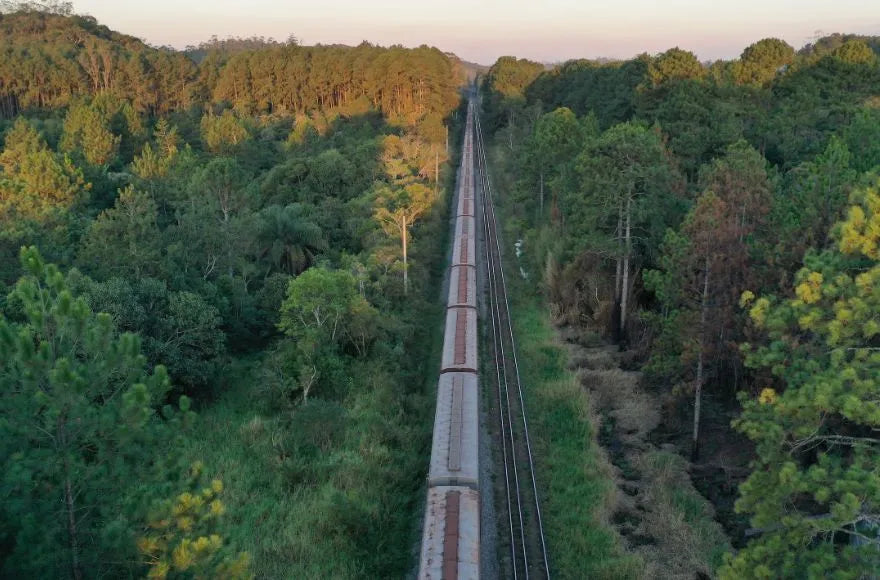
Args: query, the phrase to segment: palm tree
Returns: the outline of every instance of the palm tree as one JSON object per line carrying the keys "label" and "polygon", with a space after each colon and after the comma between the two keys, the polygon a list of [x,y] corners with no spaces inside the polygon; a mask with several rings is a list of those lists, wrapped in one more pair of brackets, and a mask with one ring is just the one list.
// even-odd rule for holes
{"label": "palm tree", "polygon": [[301,204],[295,203],[283,207],[276,205],[268,206],[260,212],[261,226],[258,236],[259,244],[259,258],[268,262],[267,276],[274,268],[293,276],[302,272],[314,263],[316,254],[326,249],[327,245],[320,227],[308,219]]}

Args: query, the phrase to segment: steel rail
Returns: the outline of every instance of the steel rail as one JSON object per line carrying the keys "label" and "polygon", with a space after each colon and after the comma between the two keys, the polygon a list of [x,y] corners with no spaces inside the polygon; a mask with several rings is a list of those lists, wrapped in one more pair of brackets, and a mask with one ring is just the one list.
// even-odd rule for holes
{"label": "steel rail", "polygon": [[[504,469],[505,491],[509,532],[511,540],[511,560],[512,572],[514,580],[518,578],[516,561],[517,557],[516,534],[514,530],[513,505],[513,494],[511,483],[511,472],[513,473],[517,490],[516,506],[519,513],[520,529],[522,529],[522,516],[515,462],[512,471],[508,459],[508,450],[507,443],[510,420],[504,421],[505,414],[502,402],[502,385],[507,386],[506,370],[498,357],[499,352],[503,353],[499,313],[493,308],[491,314],[493,349],[495,356],[496,383],[498,392],[498,408],[501,432],[502,452]],[[474,112],[469,134],[471,163],[463,162],[462,171],[465,180],[472,180],[474,205],[476,208],[476,181],[475,174],[479,171],[474,160],[476,143],[473,121],[475,117]],[[487,284],[492,288],[495,283],[495,277],[492,269],[488,243],[486,247]],[[484,204],[481,204],[484,227],[487,222]],[[505,396],[508,400],[508,418],[509,416],[509,396]],[[510,450],[510,456],[514,458],[514,451]],[[511,433],[510,440],[513,445],[513,438]],[[463,184],[465,189],[468,184]]]}

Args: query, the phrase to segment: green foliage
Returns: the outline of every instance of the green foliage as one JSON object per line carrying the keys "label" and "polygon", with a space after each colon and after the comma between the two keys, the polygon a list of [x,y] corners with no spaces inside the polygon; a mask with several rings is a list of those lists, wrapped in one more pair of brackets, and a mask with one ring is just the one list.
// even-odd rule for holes
{"label": "green foliage", "polygon": [[577,160],[577,169],[581,184],[580,191],[566,196],[561,200],[561,210],[566,216],[572,243],[576,244],[588,239],[598,248],[608,248],[616,258],[622,256],[628,251],[621,245],[624,241],[623,225],[618,218],[625,219],[629,213],[635,243],[630,254],[639,262],[648,260],[668,226],[676,223],[679,219],[676,195],[680,187],[680,177],[670,160],[658,131],[636,122],[617,125],[586,145]]}
{"label": "green foliage", "polygon": [[[629,323],[634,358],[650,357],[646,370],[653,383],[687,393],[696,382],[712,387],[713,403],[731,410],[735,391],[766,389],[759,402],[747,403],[742,425],[766,412],[747,432],[759,442],[772,439],[775,456],[761,451],[741,509],[771,529],[732,561],[729,577],[818,577],[834,571],[845,578],[871,568],[876,548],[876,506],[863,505],[844,522],[834,497],[851,512],[854,504],[841,495],[850,492],[869,503],[877,486],[867,458],[855,465],[853,447],[873,448],[872,423],[857,426],[848,414],[868,400],[827,401],[817,382],[843,382],[850,391],[849,365],[857,364],[856,382],[876,372],[874,334],[843,350],[822,340],[843,340],[851,333],[874,332],[873,282],[859,275],[872,268],[863,259],[828,250],[834,223],[842,217],[848,197],[880,162],[877,153],[876,88],[880,79],[877,38],[832,34],[798,51],[779,39],[767,38],[746,47],[739,60],[703,66],[692,53],[676,48],[651,58],[645,54],[624,62],[571,61],[543,72],[507,101],[489,93],[485,127],[496,132],[510,151],[504,168],[514,185],[498,189],[510,202],[509,229],[525,276],[544,275],[544,289],[560,322],[615,328],[628,297],[635,312]],[[776,302],[759,301],[751,314],[772,327],[765,337],[735,305],[743,289],[774,293],[789,286],[805,254],[812,273],[797,274],[794,285],[801,300],[822,288],[823,314],[792,314],[793,309]],[[837,230],[837,240],[848,239],[850,248],[873,248],[869,202],[862,202],[863,209]],[[802,479],[826,456],[845,473],[821,480],[831,491],[817,498]],[[559,106],[593,121],[604,133],[586,131],[579,147],[572,122],[561,132],[548,130],[571,119]],[[791,372],[802,382],[817,381],[805,395],[794,395],[782,414],[765,415],[792,390]],[[820,437],[825,429],[840,437],[796,448],[798,438]],[[542,184],[551,202],[548,220],[539,219]],[[746,342],[758,343],[745,369],[739,346]],[[811,325],[827,318],[829,329],[824,339]],[[811,404],[830,406],[827,413],[802,412]],[[806,425],[798,435],[784,435],[800,420]],[[793,475],[779,473],[786,462],[794,464]],[[507,58],[498,68],[512,68],[516,61]],[[769,314],[783,308],[789,315]],[[628,288],[627,273],[636,279]]]}
{"label": "green foliage", "polygon": [[18,119],[6,136],[0,159],[0,223],[7,232],[16,232],[19,220],[28,220],[40,223],[56,218],[80,199],[90,186],[85,183],[81,170],[76,169],[68,157],[62,157],[51,151],[32,125],[23,119]]}
{"label": "green foliage", "polygon": [[204,391],[214,380],[220,357],[225,353],[225,334],[220,330],[221,318],[218,310],[198,294],[184,291],[169,291],[165,282],[153,278],[141,277],[132,279],[112,277],[103,282],[96,282],[74,271],[69,276],[70,285],[85,298],[92,309],[108,313],[113,319],[114,325],[122,331],[135,332],[141,334],[144,354],[151,364],[165,364],[177,386],[192,394]]}
{"label": "green foliage", "polygon": [[160,249],[158,245],[157,206],[148,194],[140,193],[130,186],[121,192],[115,203],[114,207],[101,213],[91,226],[83,242],[79,257],[80,262],[90,271],[102,277],[121,276],[136,278],[146,275],[155,275],[159,272]]}
{"label": "green foliage", "polygon": [[536,123],[534,131],[534,154],[542,168],[546,168],[548,180],[552,178],[553,173],[560,170],[561,163],[577,154],[584,142],[581,134],[582,128],[573,112],[566,108],[560,108],[542,116]]}
{"label": "green foliage", "polygon": [[802,164],[787,174],[785,186],[788,195],[776,195],[773,200],[771,219],[776,240],[773,264],[783,267],[785,275],[792,275],[796,270],[808,248],[821,249],[827,247],[832,225],[842,217],[852,187],[855,183],[858,173],[852,167],[853,156],[845,143],[837,137],[832,137],[824,152],[813,160]]}
{"label": "green foliage", "polygon": [[594,113],[602,129],[631,119],[635,111],[637,87],[646,83],[647,73],[651,58],[643,54],[629,61],[608,63],[583,60],[573,60],[540,74],[526,90],[529,101],[541,101],[548,111],[561,107],[568,107],[579,116]]}
{"label": "green foliage", "polygon": [[757,443],[753,475],[742,485],[737,510],[751,515],[753,525],[762,529],[762,534],[728,562],[723,574],[728,578],[821,576],[829,571],[854,577],[870,573],[880,565],[876,511],[880,501],[877,465],[878,443],[872,434],[880,424],[880,413],[876,401],[876,378],[880,372],[880,358],[875,347],[880,332],[878,282],[880,278],[880,254],[877,250],[880,219],[880,195],[876,181],[873,186],[855,191],[847,218],[835,228],[836,248],[809,255],[795,282],[795,298],[780,301],[744,295],[753,322],[769,335],[769,345],[747,350],[749,365],[771,369],[780,388],[766,387],[757,400],[743,395],[743,415],[735,425]]}
{"label": "green foliage", "polygon": [[[38,240],[52,260],[81,267],[63,282],[110,330],[138,333],[137,363],[175,382],[145,404],[151,411],[136,446],[84,443],[73,450],[81,541],[78,550],[83,576],[127,577],[150,571],[155,577],[232,576],[232,570],[214,567],[244,545],[253,556],[252,571],[262,577],[386,577],[403,575],[409,563],[413,516],[424,498],[419,489],[430,431],[422,378],[430,374],[427,351],[436,335],[423,322],[442,318],[428,303],[445,233],[446,131],[454,149],[458,127],[449,116],[461,99],[455,60],[433,48],[299,47],[294,41],[259,43],[244,51],[208,46],[197,63],[170,49],[155,49],[103,27],[93,19],[28,9],[0,17],[0,130],[8,129],[0,156],[1,276],[10,280],[19,241]],[[4,575],[43,577],[71,575],[64,515],[58,508],[62,453],[43,446],[25,469],[6,469],[16,487],[4,485],[0,538],[4,553]],[[203,517],[205,504],[178,501],[194,482],[175,483],[181,448],[191,463],[206,455],[226,482],[231,515],[222,529]],[[403,301],[398,253],[382,228],[392,228],[382,211],[406,214],[413,287]],[[194,433],[181,431],[192,415],[160,406],[179,392],[195,397],[205,414]],[[295,315],[339,306],[337,326],[294,324]],[[108,374],[107,384],[120,383],[118,396],[97,394],[90,403],[113,410],[123,400],[125,376]],[[108,410],[95,437],[116,437],[116,430],[135,431]],[[3,461],[26,447],[17,436],[2,438]],[[189,532],[166,516],[176,509],[194,521]],[[103,361],[106,353],[93,350],[75,359],[83,365]],[[0,305],[21,319],[22,302],[14,296]],[[239,356],[266,361],[239,375]],[[149,542],[148,554],[137,552],[136,538]],[[53,327],[32,332],[34,344]]]}
{"label": "green foliage", "polygon": [[[45,263],[34,247],[21,250],[21,262],[27,274],[19,280],[9,299],[23,318],[19,324],[0,316],[0,338],[4,355],[0,364],[2,390],[3,490],[3,534],[11,546],[3,570],[13,575],[38,576],[78,575],[84,571],[119,571],[133,564],[131,508],[119,485],[144,478],[156,462],[155,446],[172,426],[159,420],[158,409],[170,387],[167,373],[161,365],[147,373],[138,336],[129,334],[116,335],[110,315],[93,313],[83,298],[74,296],[57,267]],[[181,420],[191,421],[187,399],[181,398]],[[162,414],[169,419],[173,413],[168,407]]]}
{"label": "green foliage", "polygon": [[538,76],[544,69],[543,65],[524,59],[519,59],[509,56],[504,56],[499,58],[488,71],[483,82],[483,87],[487,94],[487,117],[484,122],[484,129],[493,132],[505,124],[514,125],[525,104],[525,90]]}
{"label": "green foliage", "polygon": [[[69,11],[59,12],[26,9],[4,16],[0,24],[0,48],[6,57],[0,66],[0,83],[9,90],[0,107],[0,114],[9,118],[30,108],[57,108],[69,105],[79,97],[110,94],[130,102],[138,112],[165,112],[185,108],[192,103],[192,84],[195,79],[196,66],[183,54],[149,47],[135,38],[112,31],[89,16],[71,15]],[[30,71],[25,76],[21,71]]]}
{"label": "green foliage", "polygon": [[[333,110],[345,114],[354,114],[366,104],[379,111],[395,125],[414,127],[428,114],[437,113],[445,116],[454,108],[458,100],[456,89],[457,82],[450,59],[437,49],[424,46],[414,49],[407,49],[397,46],[386,49],[363,43],[357,47],[327,46],[305,47],[289,42],[252,51],[245,51],[232,55],[207,86],[216,102],[229,102],[242,114],[283,112],[292,113]],[[216,61],[205,59],[203,66],[216,65]]]}
{"label": "green foliage", "polygon": [[91,165],[102,166],[109,165],[116,156],[121,138],[115,135],[109,130],[107,121],[100,112],[94,106],[82,104],[71,106],[64,121],[64,129],[60,144],[61,149],[66,153],[78,155]]}
{"label": "green foliage", "polygon": [[831,54],[836,58],[847,64],[862,65],[872,65],[877,63],[878,57],[870,47],[863,40],[847,40]]}
{"label": "green foliage", "polygon": [[850,124],[844,129],[842,137],[852,155],[851,162],[852,168],[861,173],[873,170],[880,166],[880,109],[874,108],[864,108],[857,112]]}
{"label": "green foliage", "polygon": [[208,150],[214,153],[232,153],[236,147],[245,142],[249,137],[249,131],[231,110],[225,110],[220,116],[209,114],[203,117],[201,123],[202,140]]}
{"label": "green foliage", "polygon": [[313,265],[319,252],[327,249],[327,244],[320,227],[311,220],[302,204],[292,204],[284,207],[268,206],[260,212],[262,222],[258,237],[261,247],[259,252],[271,271],[276,269],[290,275],[297,275]]}
{"label": "green foliage", "polygon": [[738,63],[733,64],[733,79],[737,84],[746,85],[765,86],[773,80],[783,69],[794,62],[795,54],[794,48],[784,41],[777,38],[765,38],[751,45],[744,50]]}
{"label": "green foliage", "polygon": [[132,160],[132,169],[135,174],[142,179],[147,180],[159,178],[166,176],[175,160],[178,153],[178,135],[177,128],[171,125],[163,118],[157,122],[154,134],[156,145],[156,151],[149,142],[145,144],[140,155]]}
{"label": "green foliage", "polygon": [[705,71],[702,65],[693,53],[676,47],[668,50],[654,58],[648,68],[647,75],[652,86],[656,87],[674,81],[693,79],[698,79],[704,76]]}
{"label": "green foliage", "polygon": [[347,341],[364,346],[368,343],[375,324],[375,311],[358,291],[355,277],[351,273],[315,267],[290,281],[287,297],[282,305],[280,328],[290,337],[302,342],[343,344]]}
{"label": "green foliage", "polygon": [[524,89],[538,76],[544,67],[538,63],[509,56],[504,56],[499,58],[487,74],[485,82],[491,91],[497,93],[505,98],[520,98],[524,96]]}

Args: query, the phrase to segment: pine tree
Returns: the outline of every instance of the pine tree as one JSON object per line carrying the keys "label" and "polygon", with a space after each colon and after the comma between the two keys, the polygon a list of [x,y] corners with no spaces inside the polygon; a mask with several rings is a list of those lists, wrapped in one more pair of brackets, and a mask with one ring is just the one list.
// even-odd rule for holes
{"label": "pine tree", "polygon": [[220,534],[221,522],[226,509],[220,498],[223,491],[223,482],[215,478],[208,483],[203,483],[203,465],[197,462],[190,469],[186,483],[186,489],[172,500],[164,500],[157,503],[149,517],[146,533],[139,537],[137,543],[139,552],[143,555],[149,568],[146,578],[161,580],[168,578],[221,578],[231,580],[247,580],[255,577],[249,570],[250,557],[247,552],[233,554]]}
{"label": "pine tree", "polygon": [[[92,313],[84,300],[71,294],[64,276],[54,265],[44,263],[36,248],[22,248],[21,261],[26,273],[14,287],[7,310],[20,312],[20,324],[0,316],[0,435],[2,454],[3,529],[14,545],[3,570],[22,577],[72,577],[77,579],[111,569],[121,570],[134,562],[126,559],[135,545],[124,490],[129,482],[143,481],[155,459],[155,444],[163,434],[157,411],[170,387],[167,373],[161,365],[148,373],[136,334],[117,335],[109,315]],[[189,419],[188,401],[182,397],[180,419]]]}
{"label": "pine tree", "polygon": [[795,281],[795,298],[781,300],[744,293],[743,300],[755,325],[767,332],[769,344],[755,348],[746,347],[748,365],[771,370],[778,384],[765,386],[757,399],[742,396],[743,414],[734,425],[755,442],[757,455],[751,476],[741,485],[737,511],[748,514],[761,534],[727,563],[721,575],[726,578],[860,578],[880,570],[880,497],[880,405],[878,381],[880,374],[880,180],[872,186],[854,191],[847,218],[835,227],[836,248],[808,255]]}
{"label": "pine tree", "polygon": [[52,151],[31,124],[20,117],[6,136],[4,147],[0,156],[0,224],[3,229],[15,229],[21,226],[16,221],[21,219],[44,222],[64,212],[91,187],[84,179],[81,171],[66,157],[61,158]]}

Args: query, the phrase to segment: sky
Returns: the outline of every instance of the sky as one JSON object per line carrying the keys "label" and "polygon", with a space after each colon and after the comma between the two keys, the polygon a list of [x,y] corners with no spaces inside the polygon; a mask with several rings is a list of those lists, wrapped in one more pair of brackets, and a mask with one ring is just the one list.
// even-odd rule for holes
{"label": "sky", "polygon": [[73,0],[75,12],[92,15],[113,29],[141,38],[153,45],[169,45],[178,48],[196,44],[213,36],[263,36],[283,40],[293,35],[303,44],[357,44],[365,40],[381,45],[400,44],[405,46],[432,45],[470,61],[491,65],[499,56],[510,55],[545,62],[558,62],[573,58],[628,58],[643,52],[654,54],[675,46],[695,52],[702,61],[737,57],[748,44],[769,36],[781,38],[798,48],[820,35],[841,32],[880,35],[880,1],[872,0],[580,0],[346,0]]}

